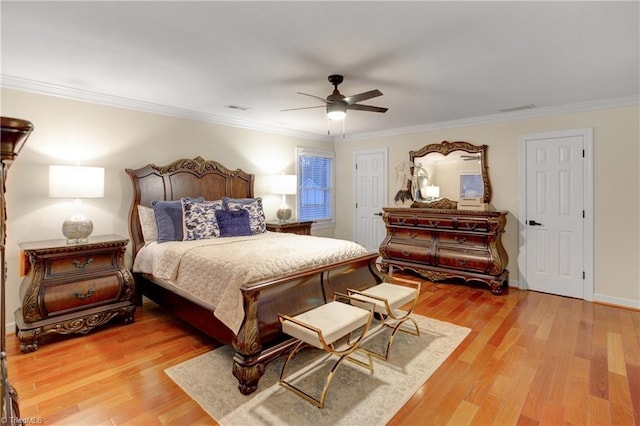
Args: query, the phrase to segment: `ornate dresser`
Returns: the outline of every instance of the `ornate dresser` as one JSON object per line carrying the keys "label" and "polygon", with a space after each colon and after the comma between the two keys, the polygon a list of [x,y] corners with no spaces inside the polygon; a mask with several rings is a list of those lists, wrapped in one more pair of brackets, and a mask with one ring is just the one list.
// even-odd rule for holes
{"label": "ornate dresser", "polygon": [[382,258],[381,265],[386,271],[391,267],[413,271],[433,281],[455,278],[486,283],[494,294],[500,294],[508,279],[508,272],[506,268],[508,257],[500,239],[506,223],[506,212],[496,211],[483,211],[439,210],[427,208],[384,208],[383,219],[387,230],[387,234],[379,249]]}
{"label": "ornate dresser", "polygon": [[90,236],[87,243],[70,245],[63,239],[20,244],[25,261],[26,275],[21,285],[20,294],[22,301],[21,307],[15,312],[17,334],[22,352],[30,352],[39,349],[42,336],[53,333],[64,334],[80,333],[84,334],[116,317],[125,325],[134,321],[135,305],[135,295],[134,282],[132,275],[125,265],[125,253],[128,239],[117,235],[105,235],[103,236]]}
{"label": "ornate dresser", "polygon": [[475,145],[462,141],[452,142],[444,141],[440,143],[430,144],[418,150],[409,152],[412,167],[411,178],[399,193],[409,193],[414,201],[410,208],[384,208],[383,218],[387,233],[379,249],[382,268],[387,271],[392,267],[415,272],[433,281],[449,279],[462,279],[468,282],[480,282],[489,286],[494,294],[500,294],[508,283],[508,257],[501,240],[506,224],[506,212],[488,210],[492,192],[487,163],[487,145]]}

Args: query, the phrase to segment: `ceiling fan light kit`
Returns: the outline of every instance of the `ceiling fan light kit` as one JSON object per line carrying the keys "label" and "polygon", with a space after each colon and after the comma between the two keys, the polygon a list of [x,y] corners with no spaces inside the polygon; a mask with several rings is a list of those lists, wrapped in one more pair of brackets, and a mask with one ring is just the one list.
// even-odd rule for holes
{"label": "ceiling fan light kit", "polygon": [[[346,116],[347,109],[351,109],[356,110],[372,112],[385,113],[389,108],[358,104],[358,102],[370,99],[375,97],[382,96],[382,92],[377,89],[346,97],[339,92],[338,85],[341,84],[344,78],[342,75],[335,74],[328,77],[329,82],[334,86],[333,92],[325,98],[300,92],[296,93],[306,96],[308,96],[323,102],[326,104],[327,118],[330,120],[343,120]],[[283,109],[282,111],[288,111],[315,108],[317,107],[302,107],[302,108]]]}
{"label": "ceiling fan light kit", "polygon": [[331,104],[327,104],[327,118],[330,120],[343,120],[346,116],[346,106],[338,103]]}

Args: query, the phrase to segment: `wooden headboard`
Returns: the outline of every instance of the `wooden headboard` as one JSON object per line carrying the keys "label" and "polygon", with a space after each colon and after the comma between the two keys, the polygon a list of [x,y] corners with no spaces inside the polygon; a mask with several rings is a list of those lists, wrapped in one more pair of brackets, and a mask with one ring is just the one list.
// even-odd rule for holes
{"label": "wooden headboard", "polygon": [[225,196],[235,198],[249,198],[254,196],[254,176],[239,169],[231,170],[216,161],[206,160],[200,157],[192,159],[181,159],[164,166],[158,166],[151,164],[139,169],[125,169],[126,173],[130,176],[134,187],[134,193],[129,215],[129,225],[133,246],[133,258],[144,244],[142,232],[137,209],[138,205],[151,207],[153,200],[178,200],[184,197],[195,197],[202,196],[206,200],[218,200]]}

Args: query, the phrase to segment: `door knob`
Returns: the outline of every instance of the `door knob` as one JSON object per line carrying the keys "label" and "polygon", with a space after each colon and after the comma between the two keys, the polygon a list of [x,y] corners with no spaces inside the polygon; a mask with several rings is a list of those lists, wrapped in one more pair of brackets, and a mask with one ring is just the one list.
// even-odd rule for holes
{"label": "door knob", "polygon": [[373,214],[377,216],[381,216],[384,214],[381,212],[377,212],[379,213],[375,213]]}
{"label": "door knob", "polygon": [[543,226],[542,224],[537,222],[534,220],[529,220],[528,223],[530,226]]}

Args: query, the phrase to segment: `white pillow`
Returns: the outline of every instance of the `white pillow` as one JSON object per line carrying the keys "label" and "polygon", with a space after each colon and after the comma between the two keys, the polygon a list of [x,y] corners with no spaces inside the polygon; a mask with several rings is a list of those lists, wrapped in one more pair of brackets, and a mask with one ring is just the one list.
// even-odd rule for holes
{"label": "white pillow", "polygon": [[158,235],[158,231],[157,226],[155,215],[153,209],[149,207],[138,205],[138,214],[141,226],[144,242],[147,243],[157,240]]}

